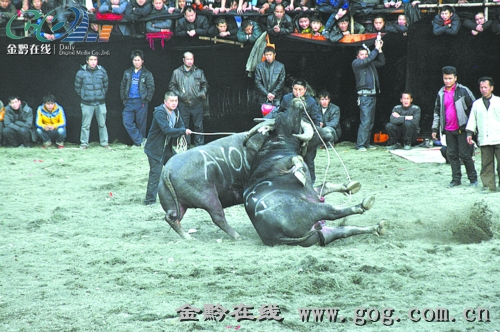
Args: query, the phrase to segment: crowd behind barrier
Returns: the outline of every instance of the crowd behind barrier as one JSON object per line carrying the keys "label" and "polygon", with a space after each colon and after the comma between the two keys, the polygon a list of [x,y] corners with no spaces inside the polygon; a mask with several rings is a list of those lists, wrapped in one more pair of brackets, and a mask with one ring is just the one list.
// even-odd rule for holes
{"label": "crowd behind barrier", "polygon": [[[31,35],[39,28],[43,37],[49,40],[61,38],[70,28],[74,14],[67,10],[71,5],[84,9],[88,16],[90,24],[89,30],[99,32],[102,25],[113,25],[111,35],[142,36],[148,33],[167,33],[171,36],[186,36],[185,29],[195,26],[198,31],[195,35],[212,37],[218,21],[224,17],[229,28],[235,28],[232,35],[223,31],[222,35],[216,30],[217,37],[233,40],[235,31],[243,35],[248,20],[255,22],[259,31],[274,34],[269,24],[278,24],[282,26],[290,19],[292,23],[291,30],[285,29],[280,34],[298,33],[311,34],[311,21],[315,20],[320,23],[316,35],[335,42],[339,39],[328,36],[336,22],[346,17],[350,20],[349,28],[351,33],[370,33],[374,31],[374,19],[381,16],[387,21],[381,32],[406,32],[408,26],[421,18],[422,13],[439,11],[444,5],[451,7],[461,22],[472,20],[479,11],[483,12],[485,20],[490,22],[492,32],[500,35],[500,1],[443,1],[438,4],[436,0],[410,1],[370,0],[360,1],[316,0],[318,1],[305,0],[288,2],[281,0],[260,0],[254,4],[236,0],[228,1],[196,0],[190,3],[183,0],[104,0],[96,2],[89,0],[0,0],[0,35],[6,35],[6,26],[11,18],[16,17],[9,28],[16,35]],[[273,19],[276,6],[284,8],[283,18]],[[297,22],[302,18],[309,19],[309,24],[302,26]],[[65,24],[52,33],[51,29],[60,22]],[[194,8],[194,14],[185,13],[188,8]],[[470,30],[471,24],[464,24]],[[249,39],[237,39],[244,42]],[[404,15],[404,20],[399,17]]]}
{"label": "crowd behind barrier", "polygon": [[[263,14],[258,11],[250,11],[244,12],[243,16],[238,14],[238,7],[232,9],[232,11],[216,14],[210,10],[202,10],[195,12],[190,9],[189,11],[193,12],[195,16],[204,13],[207,19],[203,20],[203,25],[206,27],[208,20],[214,24],[207,29],[207,33],[210,36],[221,34],[222,32],[218,26],[225,24],[227,32],[233,31],[233,37],[230,32],[229,35],[224,37],[229,37],[234,38],[235,26],[246,27],[252,26],[247,22],[252,22],[261,26],[262,30],[267,31],[271,34],[270,29],[273,30],[273,22],[269,28],[266,24],[263,28],[261,23],[255,22],[271,21],[275,19],[276,14],[264,13]],[[186,15],[177,9],[173,9],[170,14],[169,7],[164,4],[159,5],[157,4],[158,7],[165,8],[167,13],[163,14],[157,14],[151,17],[145,16],[129,23],[144,23],[145,29],[147,23],[165,18],[167,18],[172,21],[169,30],[175,30],[176,21],[174,18],[185,21],[183,23],[187,24]],[[302,29],[307,34],[311,34],[312,36],[314,30],[311,24],[318,16],[318,11],[314,11],[312,16],[307,15],[305,11],[290,12],[290,11],[286,12],[295,14],[292,20],[290,15],[292,30],[298,32]],[[334,31],[329,31],[336,22],[340,28],[340,23],[345,22],[349,25],[352,21],[345,19],[347,18],[346,11],[341,8],[336,12],[325,16],[329,18],[325,26],[321,26],[322,29],[314,28],[317,30],[321,30],[320,34],[331,33]],[[391,31],[389,26],[383,22],[380,25],[379,19],[381,16],[377,14],[372,14],[368,20],[363,21],[363,23],[370,22],[367,24],[362,26],[367,32],[373,32],[380,31],[380,27],[384,28],[383,32],[388,32],[405,33],[405,30],[401,30],[395,29]],[[259,29],[252,28],[254,29],[249,34],[238,30],[236,39],[243,42],[253,42],[252,38],[255,38],[252,33]],[[108,17],[104,18],[101,20],[97,20],[96,16],[90,16],[90,22],[114,22]],[[474,21],[466,19],[463,25],[472,30],[475,28]],[[119,34],[124,34],[122,33],[128,29],[120,29],[118,25],[114,33]],[[486,32],[486,26],[493,31],[494,24],[484,24]],[[40,7],[41,0],[33,0],[33,3]],[[305,26],[302,21],[303,17],[309,20]],[[336,32],[342,35],[342,31],[339,27]],[[483,6],[488,3],[477,3],[476,5]],[[460,4],[460,5],[450,7],[463,7],[466,5]],[[493,22],[498,25],[500,24],[496,21],[488,21],[489,23]],[[341,12],[345,12],[342,17],[338,17]],[[485,12],[481,20],[485,20],[486,13]],[[142,4],[146,5],[148,4],[145,0]],[[71,16],[65,18],[71,21]],[[390,9],[383,9],[386,10],[390,10],[392,14],[394,12]],[[467,20],[472,21],[467,25]],[[233,7],[237,5],[233,1]],[[132,25],[130,31],[134,31]],[[211,33],[209,33],[211,27],[213,28]],[[246,41],[245,40],[245,36],[249,36]],[[117,3],[117,8],[121,6]],[[286,17],[284,12],[282,17]],[[235,18],[240,16],[240,20]],[[332,37],[328,39],[332,42]],[[280,23],[284,21],[282,18]],[[151,7],[153,8],[154,2]],[[127,21],[123,20],[122,23]],[[403,20],[406,24],[407,21]],[[309,11],[311,14],[313,11]],[[234,17],[234,23],[232,20]]]}

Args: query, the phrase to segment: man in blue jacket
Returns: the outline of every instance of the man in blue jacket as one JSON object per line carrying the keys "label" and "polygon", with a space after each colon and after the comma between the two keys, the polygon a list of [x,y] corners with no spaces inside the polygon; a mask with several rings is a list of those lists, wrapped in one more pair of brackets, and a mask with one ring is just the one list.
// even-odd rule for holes
{"label": "man in blue jacket", "polygon": [[132,140],[135,146],[144,146],[146,139],[146,132],[148,104],[152,99],[155,89],[154,79],[152,73],[143,66],[144,62],[144,56],[142,50],[133,50],[131,56],[133,66],[125,71],[121,82],[120,91],[120,96],[125,107],[122,114],[124,126]]}

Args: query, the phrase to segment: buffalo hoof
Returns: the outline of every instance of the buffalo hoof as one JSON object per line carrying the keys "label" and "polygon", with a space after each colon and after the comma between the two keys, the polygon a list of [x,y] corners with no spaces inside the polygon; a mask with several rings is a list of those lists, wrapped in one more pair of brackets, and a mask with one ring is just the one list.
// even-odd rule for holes
{"label": "buffalo hoof", "polygon": [[387,224],[386,221],[382,221],[377,225],[376,224],[375,229],[374,234],[378,236],[381,235],[385,234],[386,228],[385,228]]}
{"label": "buffalo hoof", "polygon": [[344,194],[347,195],[351,195],[357,193],[361,188],[361,184],[357,181],[351,181],[343,185],[344,187]]}
{"label": "buffalo hoof", "polygon": [[243,237],[241,236],[236,232],[233,233],[235,234],[229,234],[233,239],[234,240],[238,241],[243,240]]}
{"label": "buffalo hoof", "polygon": [[373,196],[372,196],[364,199],[362,203],[362,207],[364,211],[371,209],[373,206],[375,201],[375,197]]}

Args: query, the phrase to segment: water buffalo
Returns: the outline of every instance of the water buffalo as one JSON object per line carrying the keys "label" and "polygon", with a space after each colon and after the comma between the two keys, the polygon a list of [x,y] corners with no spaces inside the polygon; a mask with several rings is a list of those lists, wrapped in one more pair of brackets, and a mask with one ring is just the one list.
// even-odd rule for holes
{"label": "water buffalo", "polygon": [[214,223],[234,239],[240,239],[240,235],[227,223],[223,208],[243,203],[243,185],[247,177],[253,157],[264,141],[266,137],[262,134],[253,135],[243,147],[243,143],[249,134],[245,132],[218,139],[208,144],[191,149],[172,157],[164,166],[159,185],[158,193],[161,205],[166,213],[165,220],[183,239],[192,239],[191,235],[182,228],[180,223],[188,208],[200,208],[206,210],[210,215]]}
{"label": "water buffalo", "polygon": [[[240,235],[227,223],[223,209],[232,206],[243,203],[243,186],[248,177],[251,164],[254,156],[265,140],[269,131],[273,130],[274,119],[264,121],[247,132],[236,134],[216,140],[208,144],[194,148],[173,156],[163,168],[158,190],[160,202],[166,214],[165,219],[170,226],[184,239],[192,239],[192,236],[181,227],[180,223],[188,208],[201,208],[208,212],[214,223],[234,239],[241,239]],[[298,136],[299,141],[306,139],[303,134]],[[312,131],[305,136],[312,136]]]}
{"label": "water buffalo", "polygon": [[[300,99],[295,99],[292,107],[275,119],[274,131],[254,157],[249,177],[245,185],[244,198],[245,209],[262,241],[267,245],[285,244],[307,246],[315,244],[325,245],[337,239],[359,234],[373,233],[378,235],[382,232],[383,222],[373,226],[365,227],[343,226],[334,228],[323,226],[323,220],[335,220],[353,214],[360,214],[371,208],[374,203],[374,197],[365,198],[362,203],[348,208],[337,208],[331,205],[324,203],[318,193],[318,188],[313,188],[307,166],[302,163],[306,176],[305,182],[298,180],[296,173],[301,143],[294,135],[300,132],[301,104]],[[356,183],[343,186],[325,185],[324,194],[336,191],[347,191],[360,186]]]}

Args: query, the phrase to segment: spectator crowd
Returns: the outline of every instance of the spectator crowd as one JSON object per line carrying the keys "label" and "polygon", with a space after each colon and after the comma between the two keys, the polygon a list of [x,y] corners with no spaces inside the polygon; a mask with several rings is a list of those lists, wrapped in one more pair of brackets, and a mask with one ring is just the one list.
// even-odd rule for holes
{"label": "spectator crowd", "polygon": [[[0,27],[4,27],[11,18],[16,17],[27,22],[19,28],[27,28],[28,35],[38,29],[42,37],[51,40],[61,38],[71,27],[72,16],[67,9],[71,7],[80,7],[88,13],[92,30],[99,31],[99,24],[113,22],[112,34],[125,36],[157,33],[180,37],[191,37],[206,36],[252,43],[265,31],[271,36],[288,35],[294,33],[326,40],[337,42],[346,35],[354,33],[407,33],[409,25],[422,17],[419,7],[422,3],[438,3],[434,0],[410,1],[368,0],[364,1],[334,0],[229,0],[104,0],[96,2],[89,0],[0,0]],[[490,31],[496,34],[500,33],[500,20],[495,10],[490,10],[490,15],[480,10],[471,11],[470,6],[461,18],[455,10],[457,4],[467,3],[467,0],[460,0],[455,4],[450,0],[439,8],[439,12],[432,21],[433,31],[436,35],[445,34],[456,34],[462,26],[474,35]],[[55,31],[51,28],[61,22],[64,24]],[[387,20],[388,16],[395,20]]]}

